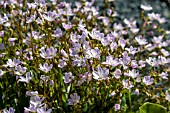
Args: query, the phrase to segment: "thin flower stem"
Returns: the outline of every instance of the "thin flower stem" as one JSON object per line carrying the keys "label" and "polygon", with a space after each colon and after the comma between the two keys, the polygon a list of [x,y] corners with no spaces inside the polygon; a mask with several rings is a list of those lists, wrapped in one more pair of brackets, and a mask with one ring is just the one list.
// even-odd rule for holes
{"label": "thin flower stem", "polygon": [[131,90],[129,90],[128,94],[129,100],[129,104],[130,110],[132,113],[132,108],[131,104],[132,106],[131,101]]}

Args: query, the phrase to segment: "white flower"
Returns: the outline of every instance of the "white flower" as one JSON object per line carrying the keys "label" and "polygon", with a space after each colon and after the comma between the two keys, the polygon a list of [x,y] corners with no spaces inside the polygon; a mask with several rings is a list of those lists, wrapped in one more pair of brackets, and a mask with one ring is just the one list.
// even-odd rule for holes
{"label": "white flower", "polygon": [[57,49],[55,49],[55,48],[51,46],[50,48],[45,49],[45,47],[43,47],[39,50],[41,51],[40,55],[42,58],[49,59],[54,58],[56,55]]}
{"label": "white flower", "polygon": [[146,62],[150,65],[154,67],[158,66],[158,60],[157,62],[156,58],[149,57],[149,59],[146,59]]}
{"label": "white flower", "polygon": [[10,110],[4,109],[2,113],[15,113],[15,108],[14,110],[11,106],[9,109]]}
{"label": "white flower", "polygon": [[40,70],[45,72],[46,73],[50,71],[52,69],[53,65],[51,63],[48,67],[48,63],[44,63],[44,65],[41,64],[39,65],[40,69],[39,67]]}
{"label": "white flower", "polygon": [[46,110],[46,105],[45,105],[42,107],[37,109],[37,113],[51,113],[52,111],[52,109],[50,109]]}
{"label": "white flower", "polygon": [[146,39],[140,35],[140,36],[135,37],[135,39],[139,45],[146,45],[148,43]]}
{"label": "white flower", "polygon": [[122,81],[123,87],[129,90],[134,87],[133,82],[132,82],[127,79]]}
{"label": "white flower", "polygon": [[92,75],[93,73],[93,78],[97,80],[104,80],[108,78],[109,70],[110,69],[105,68],[97,67],[97,71],[93,70]]}
{"label": "white flower", "polygon": [[131,72],[129,69],[129,74],[127,74],[133,78],[137,78],[139,76],[139,72],[138,72],[134,69],[133,68]]}
{"label": "white flower", "polygon": [[0,68],[0,77],[4,74],[4,70],[3,72]]}
{"label": "white flower", "polygon": [[26,75],[26,77],[22,76],[18,76],[21,78],[17,81],[24,82],[28,83],[32,78],[30,75],[30,72],[27,72]]}
{"label": "white flower", "polygon": [[118,58],[114,59],[113,60],[113,56],[109,55],[111,56],[107,56],[106,59],[106,61],[101,64],[103,64],[107,65],[116,66],[120,64],[118,60]]}
{"label": "white flower", "polygon": [[75,93],[70,95],[71,99],[68,99],[68,105],[73,105],[79,103],[80,98],[81,97],[77,95],[79,94]]}
{"label": "white flower", "polygon": [[150,85],[154,83],[154,78],[152,78],[149,76],[144,76],[143,81],[146,85]]}
{"label": "white flower", "polygon": [[122,74],[120,69],[116,69],[113,74],[115,75],[113,76],[117,79],[119,79],[120,78],[120,74],[121,76]]}
{"label": "white flower", "polygon": [[86,58],[100,58],[100,51],[98,47],[95,47],[95,49],[90,49],[86,51],[86,55],[87,53]]}
{"label": "white flower", "polygon": [[46,14],[43,14],[43,18],[48,21],[51,22],[55,20],[57,16],[58,18],[59,15],[55,12],[48,11],[50,12],[46,12]]}
{"label": "white flower", "polygon": [[161,78],[164,79],[168,79],[168,75],[167,72],[162,72],[160,75]]}
{"label": "white flower", "polygon": [[142,9],[146,11],[149,11],[153,9],[150,5],[142,5],[140,6],[141,8]]}
{"label": "white flower", "polygon": [[21,63],[22,62],[18,59],[14,58],[12,61],[12,59],[8,59],[7,64],[7,66],[11,67],[15,67]]}
{"label": "white flower", "polygon": [[74,77],[71,72],[67,72],[66,72],[64,77],[63,75],[64,82],[66,83],[70,83],[74,78]]}
{"label": "white flower", "polygon": [[170,102],[170,94],[168,93],[168,89],[166,92],[166,97],[164,98]]}

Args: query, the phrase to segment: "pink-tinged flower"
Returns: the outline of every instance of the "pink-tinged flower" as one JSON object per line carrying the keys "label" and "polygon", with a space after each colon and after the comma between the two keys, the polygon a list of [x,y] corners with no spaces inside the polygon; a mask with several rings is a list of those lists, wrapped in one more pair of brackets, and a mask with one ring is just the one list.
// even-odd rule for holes
{"label": "pink-tinged flower", "polygon": [[62,36],[62,30],[59,28],[57,28],[52,35],[54,37],[58,38]]}
{"label": "pink-tinged flower", "polygon": [[72,23],[66,24],[67,23],[62,23],[63,28],[66,30],[67,30],[71,29],[73,25],[70,24]]}
{"label": "pink-tinged flower", "polygon": [[170,62],[170,59],[168,58],[166,58],[162,56],[158,56],[158,64],[163,65],[164,65]]}
{"label": "pink-tinged flower", "polygon": [[151,51],[156,48],[156,45],[150,43],[146,45],[145,48],[150,51]]}
{"label": "pink-tinged flower", "polygon": [[[63,8],[68,4],[65,2],[61,2],[56,6],[59,8]],[[51,0],[51,1],[52,1],[53,0]]]}
{"label": "pink-tinged flower", "polygon": [[34,21],[35,21],[37,14],[35,13],[29,17],[26,17],[26,23],[30,23]]}
{"label": "pink-tinged flower", "polygon": [[28,10],[29,9],[35,9],[37,6],[37,4],[35,3],[27,3]]}
{"label": "pink-tinged flower", "polygon": [[150,20],[158,20],[156,19],[160,18],[160,14],[150,13],[149,12],[148,16]]}
{"label": "pink-tinged flower", "polygon": [[62,59],[59,59],[59,62],[58,67],[63,68],[67,65],[66,61]]}
{"label": "pink-tinged flower", "polygon": [[146,85],[150,85],[154,83],[154,78],[152,78],[149,76],[144,76],[143,81]]}
{"label": "pink-tinged flower", "polygon": [[70,95],[71,99],[68,99],[68,105],[74,105],[78,103],[79,103],[80,99],[80,96],[76,93]]}
{"label": "pink-tinged flower", "polygon": [[168,73],[166,72],[162,72],[160,75],[161,78],[164,79],[168,79]]}
{"label": "pink-tinged flower", "polygon": [[120,104],[115,104],[114,109],[115,107],[115,111],[121,110],[120,109]]}
{"label": "pink-tinged flower", "polygon": [[170,94],[168,90],[167,90],[165,94],[165,99],[169,101],[170,103]]}
{"label": "pink-tinged flower", "polygon": [[54,58],[56,55],[57,49],[55,49],[55,48],[51,46],[50,48],[45,49],[45,47],[43,47],[39,50],[41,51],[40,55],[42,58],[49,59]]}
{"label": "pink-tinged flower", "polygon": [[125,17],[124,22],[127,26],[127,27],[132,28],[134,28],[135,27],[136,29],[136,20],[130,19],[131,20],[127,20]]}
{"label": "pink-tinged flower", "polygon": [[164,18],[159,18],[157,19],[160,24],[165,23],[167,20]]}
{"label": "pink-tinged flower", "polygon": [[80,51],[80,48],[69,48],[70,56],[77,56]]}
{"label": "pink-tinged flower", "polygon": [[101,19],[104,25],[107,26],[109,23],[110,22],[108,17],[101,16],[97,18],[100,19]]}
{"label": "pink-tinged flower", "polygon": [[100,33],[102,32],[95,30],[97,29],[93,29],[91,33],[89,31],[89,35],[93,38],[91,39],[95,39],[101,41],[102,38],[104,38],[104,33]]}
{"label": "pink-tinged flower", "polygon": [[4,31],[0,31],[0,37],[3,37],[4,35]]}
{"label": "pink-tinged flower", "polygon": [[170,55],[170,53],[164,49],[161,49],[162,54],[166,57]]}
{"label": "pink-tinged flower", "polygon": [[146,66],[145,62],[146,64],[146,61],[140,60],[139,61],[138,64],[139,62],[139,67],[142,68]]}
{"label": "pink-tinged flower", "polygon": [[15,67],[19,65],[21,62],[19,59],[14,58],[13,60],[9,59],[8,58],[7,65],[7,66],[11,67]]}
{"label": "pink-tinged flower", "polygon": [[41,75],[40,78],[41,81],[42,79],[41,83],[43,81],[48,82],[49,78],[45,75]]}
{"label": "pink-tinged flower", "polygon": [[68,58],[68,54],[64,51],[66,50],[61,49],[61,53],[64,57]]}
{"label": "pink-tinged flower", "polygon": [[117,31],[121,30],[121,31],[125,28],[121,25],[123,24],[118,23],[120,24],[117,23],[114,23],[113,28]]}
{"label": "pink-tinged flower", "polygon": [[90,49],[86,51],[86,57],[87,59],[94,58],[100,58],[100,49],[97,47],[93,48],[95,49]]}
{"label": "pink-tinged flower", "polygon": [[50,109],[46,110],[46,105],[45,105],[42,107],[37,109],[37,113],[51,113],[52,111],[52,109]]}
{"label": "pink-tinged flower", "polygon": [[41,7],[45,7],[46,5],[46,1],[44,0],[35,0],[33,1]]}
{"label": "pink-tinged flower", "polygon": [[19,76],[19,80],[17,81],[22,82],[29,83],[29,81],[33,78],[29,75],[32,73],[28,72],[26,73],[26,77],[22,76]]}
{"label": "pink-tinged flower", "polygon": [[150,54],[150,55],[155,56],[159,55],[158,54],[157,52],[153,52],[151,53]]}
{"label": "pink-tinged flower", "polygon": [[31,33],[27,33],[27,34],[31,39],[32,37],[36,40],[43,38],[45,35],[43,34],[44,35],[40,35],[40,32],[34,31],[32,31],[32,36]]}
{"label": "pink-tinged flower", "polygon": [[161,18],[161,15],[160,14],[150,13],[149,12],[148,16],[151,21],[156,20],[161,24],[166,22],[166,19],[165,18]]}
{"label": "pink-tinged flower", "polygon": [[122,38],[120,38],[118,42],[118,43],[122,48],[123,50],[126,44],[126,41]]}
{"label": "pink-tinged flower", "polygon": [[101,39],[101,42],[103,46],[106,46],[110,44],[110,41],[106,38],[108,37],[105,37]]}
{"label": "pink-tinged flower", "polygon": [[[117,35],[116,32],[112,32],[109,34],[107,34],[106,39],[110,42],[115,42],[116,37]],[[115,35],[116,35],[116,36],[115,36]]]}
{"label": "pink-tinged flower", "polygon": [[92,80],[92,74],[88,72],[86,72],[83,74],[78,75],[80,76],[80,80],[77,82],[76,86],[79,86],[86,81],[88,81],[88,82]]}
{"label": "pink-tinged flower", "polygon": [[77,43],[79,43],[79,39],[78,38],[77,33],[71,33],[70,35],[69,42],[73,45]]}
{"label": "pink-tinged flower", "polygon": [[64,77],[63,75],[64,82],[66,83],[70,83],[73,79],[74,81],[74,77],[71,72],[66,72]]}
{"label": "pink-tinged flower", "polygon": [[137,34],[139,31],[139,27],[138,29],[135,25],[135,27],[131,27],[130,30],[132,33]]}
{"label": "pink-tinged flower", "polygon": [[157,62],[156,58],[149,57],[149,59],[146,59],[146,62],[150,65],[154,67],[157,67],[158,65],[158,60]]}
{"label": "pink-tinged flower", "polygon": [[39,67],[40,70],[45,72],[46,73],[50,71],[52,69],[53,65],[51,63],[48,67],[48,63],[44,63],[44,65],[40,64],[39,65],[40,69]]}
{"label": "pink-tinged flower", "polygon": [[128,89],[129,90],[134,87],[133,82],[132,82],[127,79],[122,81],[123,87],[124,88]]}
{"label": "pink-tinged flower", "polygon": [[113,50],[118,48],[118,44],[116,42],[112,42],[110,45],[110,49],[112,50],[113,53]]}
{"label": "pink-tinged flower", "polygon": [[129,71],[128,76],[133,77],[131,78],[136,78],[140,76],[139,73],[140,72],[138,72],[134,69],[130,70]]}
{"label": "pink-tinged flower", "polygon": [[138,66],[137,61],[136,60],[132,60],[131,63],[131,67],[133,68],[137,68]]}
{"label": "pink-tinged flower", "polygon": [[142,9],[146,11],[149,11],[153,9],[150,5],[142,5],[140,6],[141,8]]}
{"label": "pink-tinged flower", "polygon": [[26,39],[23,39],[23,43],[27,45],[31,44],[31,37],[26,37]]}
{"label": "pink-tinged flower", "polygon": [[6,14],[4,14],[4,18],[3,16],[2,18],[0,14],[0,25],[4,24],[5,23],[9,20]]}
{"label": "pink-tinged flower", "polygon": [[29,108],[24,107],[25,111],[29,112],[27,111],[32,112],[37,112],[37,109],[41,107],[41,106],[45,104],[41,102],[45,101],[44,100],[44,97],[40,98],[37,94],[36,96],[32,96],[30,99],[30,103]]}
{"label": "pink-tinged flower", "polygon": [[27,95],[31,97],[38,95],[38,91],[27,91],[26,94]]}
{"label": "pink-tinged flower", "polygon": [[36,20],[37,25],[38,24],[41,24],[42,25],[44,21],[44,19],[40,19],[40,18],[39,16]]}
{"label": "pink-tinged flower", "polygon": [[137,96],[141,93],[139,93],[139,89],[135,89],[134,94],[136,94]]}
{"label": "pink-tinged flower", "polygon": [[113,90],[112,93],[108,96],[115,96],[116,94],[115,90],[114,92]]}
{"label": "pink-tinged flower", "polygon": [[50,11],[48,12],[44,14],[43,13],[43,18],[48,21],[50,22],[54,21],[58,16],[59,18],[59,16],[55,11],[53,12]]}
{"label": "pink-tinged flower", "polygon": [[120,62],[123,66],[125,70],[127,68],[126,64],[127,65],[130,63],[131,59],[128,55],[127,51],[124,51],[122,54],[122,58],[119,59]]}
{"label": "pink-tinged flower", "polygon": [[15,73],[18,75],[22,75],[26,72],[27,68],[25,67],[21,67],[23,66],[19,65],[15,67],[15,71],[16,69]]}
{"label": "pink-tinged flower", "polygon": [[77,56],[78,57],[73,57],[72,60],[73,60],[72,65],[74,66],[78,66],[78,67],[82,66],[82,67],[86,66],[86,59],[84,58],[79,57]]}
{"label": "pink-tinged flower", "polygon": [[148,43],[146,39],[140,35],[140,36],[135,37],[135,39],[139,45],[146,45]]}
{"label": "pink-tinged flower", "polygon": [[32,105],[34,104],[30,104],[28,108],[24,107],[24,113],[36,112],[38,108],[39,107]]}
{"label": "pink-tinged flower", "polygon": [[15,108],[14,110],[11,106],[8,111],[6,108],[5,110],[4,108],[3,113],[15,113]]}
{"label": "pink-tinged flower", "polygon": [[153,37],[152,42],[157,45],[159,45],[157,46],[161,45],[163,37],[164,36],[159,36],[157,37]]}
{"label": "pink-tinged flower", "polygon": [[118,58],[113,59],[113,56],[110,55],[106,57],[106,61],[102,63],[102,64],[114,66],[114,67],[120,64]]}
{"label": "pink-tinged flower", "polygon": [[117,79],[119,79],[120,78],[120,74],[121,76],[122,74],[120,69],[116,69],[113,74],[115,75],[113,76]]}
{"label": "pink-tinged flower", "polygon": [[93,69],[92,75],[93,73],[93,78],[97,80],[103,80],[108,79],[109,69],[105,68],[97,67],[97,71],[96,71]]}
{"label": "pink-tinged flower", "polygon": [[77,83],[76,86],[80,86],[81,84],[87,80],[88,76],[88,72],[87,72],[83,74],[79,74],[80,79]]}
{"label": "pink-tinged flower", "polygon": [[136,47],[135,49],[133,46],[130,46],[130,48],[125,48],[125,51],[126,49],[129,53],[130,54],[134,55],[135,54],[138,52]]}

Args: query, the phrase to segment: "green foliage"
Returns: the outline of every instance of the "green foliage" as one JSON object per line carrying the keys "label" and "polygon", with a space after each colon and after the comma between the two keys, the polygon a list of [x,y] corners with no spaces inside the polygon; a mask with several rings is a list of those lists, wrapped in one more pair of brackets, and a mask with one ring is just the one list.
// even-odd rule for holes
{"label": "green foliage", "polygon": [[140,113],[167,113],[166,108],[158,104],[150,103],[151,102],[147,102],[143,104],[140,108]]}

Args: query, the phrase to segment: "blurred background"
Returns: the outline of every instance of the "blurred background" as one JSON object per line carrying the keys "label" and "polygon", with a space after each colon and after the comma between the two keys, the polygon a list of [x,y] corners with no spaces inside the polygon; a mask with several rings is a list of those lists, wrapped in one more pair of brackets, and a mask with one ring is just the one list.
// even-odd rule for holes
{"label": "blurred background", "polygon": [[[115,9],[118,13],[120,18],[118,19],[121,20],[125,18],[136,18],[140,16],[141,9],[140,6],[141,4],[145,5],[149,5],[153,7],[153,10],[151,12],[157,13],[161,14],[161,16],[166,18],[168,24],[165,24],[164,26],[169,29],[170,27],[170,0],[109,0],[114,2],[113,3],[115,8]],[[95,0],[95,5],[99,6],[100,10],[104,8],[104,1],[107,1],[105,0]],[[80,1],[78,0],[61,0],[59,1],[64,1],[68,2],[73,3],[77,1]],[[83,0],[86,1],[92,1],[90,0]]]}

